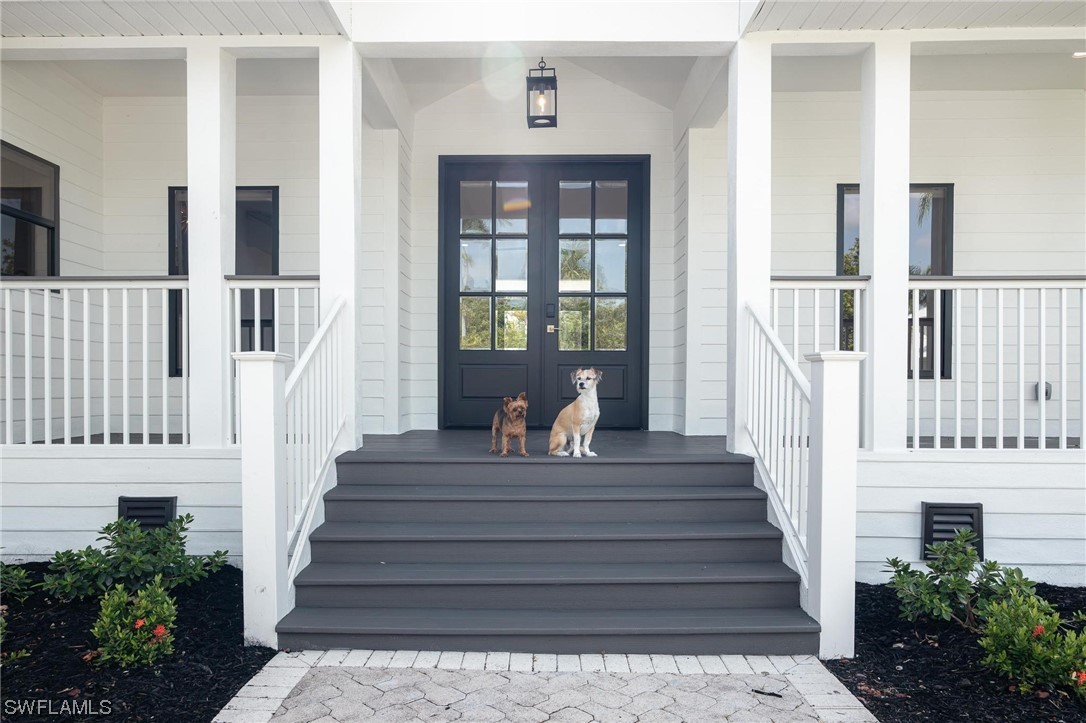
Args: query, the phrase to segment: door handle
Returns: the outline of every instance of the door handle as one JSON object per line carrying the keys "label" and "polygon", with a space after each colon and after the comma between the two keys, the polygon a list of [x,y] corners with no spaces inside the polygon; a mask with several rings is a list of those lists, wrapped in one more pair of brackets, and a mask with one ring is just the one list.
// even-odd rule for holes
{"label": "door handle", "polygon": [[546,332],[549,333],[555,333],[557,327],[553,324],[548,324],[546,327]]}

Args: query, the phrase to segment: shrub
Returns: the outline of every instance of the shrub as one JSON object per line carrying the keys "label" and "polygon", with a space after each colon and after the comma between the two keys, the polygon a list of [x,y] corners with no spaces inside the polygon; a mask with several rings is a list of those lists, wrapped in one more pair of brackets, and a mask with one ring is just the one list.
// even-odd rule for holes
{"label": "shrub", "polygon": [[13,599],[21,604],[32,594],[31,583],[25,568],[0,563],[0,596],[6,599]]}
{"label": "shrub", "polygon": [[117,664],[122,667],[153,664],[160,656],[172,654],[173,635],[176,613],[175,603],[167,592],[161,576],[156,576],[151,583],[140,589],[133,598],[122,584],[118,584],[103,596],[99,616],[91,632],[99,642],[100,662]]}
{"label": "shrub", "polygon": [[1032,596],[1035,585],[1023,576],[1019,568],[1003,568],[995,561],[981,561],[973,543],[977,535],[970,530],[960,529],[952,540],[936,543],[927,547],[933,558],[928,564],[929,571],[914,570],[911,565],[896,558],[887,559],[887,564],[893,575],[890,585],[895,591],[900,601],[901,617],[911,621],[924,617],[953,621],[974,632],[980,632],[978,617],[992,601],[1002,599],[1015,590]]}
{"label": "shrub", "polygon": [[1086,634],[1071,629],[1049,603],[1038,596],[1018,590],[1012,590],[1005,599],[993,601],[985,607],[986,628],[978,643],[986,653],[982,663],[1006,677],[1016,681],[1020,690],[1025,694],[1036,688],[1070,687],[1078,696],[1086,699]]}
{"label": "shrub", "polygon": [[61,600],[84,597],[106,591],[119,584],[132,594],[155,578],[160,577],[164,588],[168,590],[182,584],[188,585],[220,569],[226,562],[226,551],[219,551],[207,556],[187,555],[186,550],[186,533],[193,520],[192,515],[183,515],[169,522],[165,527],[148,531],[142,530],[136,520],[118,519],[102,528],[99,540],[106,541],[102,549],[89,547],[79,551],[64,551],[56,553],[42,584],[46,591]]}

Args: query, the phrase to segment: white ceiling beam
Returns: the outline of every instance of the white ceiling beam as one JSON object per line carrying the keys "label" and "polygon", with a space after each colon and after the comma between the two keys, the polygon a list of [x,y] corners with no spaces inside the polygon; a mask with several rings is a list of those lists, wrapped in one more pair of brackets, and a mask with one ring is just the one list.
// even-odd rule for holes
{"label": "white ceiling beam", "polygon": [[759,32],[757,36],[775,44],[804,43],[812,44],[831,43],[869,43],[898,34],[913,42],[943,42],[966,41],[1008,40],[1082,40],[1082,29],[1071,27],[1044,28],[1036,27],[1011,27],[1007,28],[939,28],[904,30],[804,30]]}
{"label": "white ceiling beam", "polygon": [[0,58],[4,60],[67,60],[90,59],[168,59],[185,58],[186,48],[201,47],[220,47],[228,49],[239,58],[262,57],[276,58],[291,57],[316,57],[318,48],[327,43],[341,43],[345,40],[339,36],[258,36],[194,36],[71,37],[20,37],[4,38]]}
{"label": "white ceiling beam", "polygon": [[675,144],[689,128],[699,128],[713,127],[726,111],[728,80],[727,57],[704,57],[698,59],[692,67],[673,112],[673,130]]}

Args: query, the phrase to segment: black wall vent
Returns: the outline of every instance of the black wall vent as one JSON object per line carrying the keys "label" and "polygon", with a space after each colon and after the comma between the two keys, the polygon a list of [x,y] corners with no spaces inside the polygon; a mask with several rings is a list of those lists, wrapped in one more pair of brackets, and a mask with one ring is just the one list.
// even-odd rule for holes
{"label": "black wall vent", "polygon": [[176,507],[177,497],[122,497],[118,500],[118,516],[122,518],[138,520],[142,529],[161,528],[176,517]]}
{"label": "black wall vent", "polygon": [[931,555],[926,550],[927,545],[952,539],[958,529],[965,528],[971,529],[976,535],[975,545],[980,558],[984,559],[983,544],[983,508],[981,503],[936,503],[922,502],[922,538],[921,559],[931,559]]}

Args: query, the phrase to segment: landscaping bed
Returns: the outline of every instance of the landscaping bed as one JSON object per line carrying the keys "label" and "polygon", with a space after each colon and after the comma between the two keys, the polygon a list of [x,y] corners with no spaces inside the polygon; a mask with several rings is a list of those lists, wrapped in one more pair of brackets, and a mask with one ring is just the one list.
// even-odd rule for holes
{"label": "landscaping bed", "polygon": [[[190,586],[180,585],[171,591],[178,606],[172,653],[153,666],[124,669],[84,659],[99,647],[90,631],[99,613],[100,598],[95,596],[64,603],[54,601],[38,588],[24,603],[5,599],[8,609],[4,653],[26,649],[28,656],[4,662],[2,666],[3,690],[0,718],[4,721],[39,721],[51,717],[45,707],[38,714],[12,713],[16,701],[47,701],[56,713],[68,701],[68,710],[82,710],[82,714],[57,716],[64,721],[210,721],[232,697],[276,652],[271,648],[243,646],[242,573],[229,565]],[[29,563],[24,566],[37,583],[47,568],[47,563]]]}
{"label": "landscaping bed", "polygon": [[[882,723],[898,723],[967,721],[971,723],[1050,722],[1068,723],[1086,721],[1086,701],[1058,692],[1024,695],[1014,690],[1011,682],[980,664],[984,654],[977,642],[978,636],[952,623],[910,622],[899,617],[899,601],[890,586],[857,583],[856,656],[850,660],[827,661],[826,665]],[[1086,610],[1086,588],[1069,588],[1038,584],[1036,591],[1068,619],[1075,610]]]}

